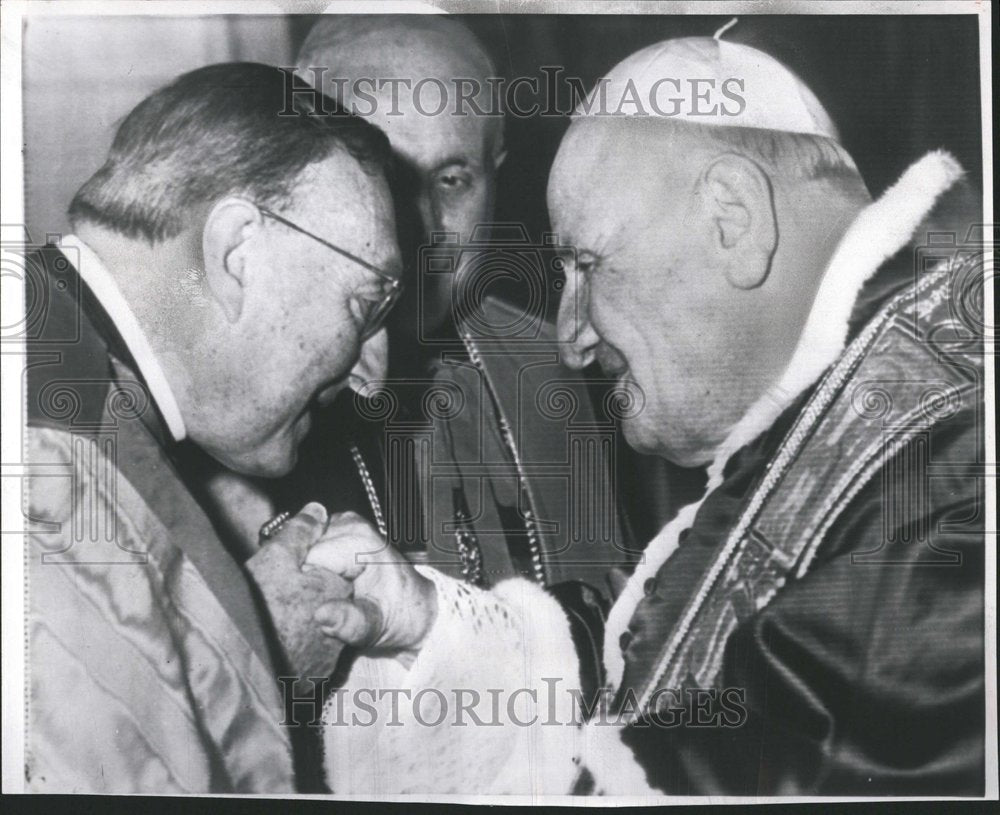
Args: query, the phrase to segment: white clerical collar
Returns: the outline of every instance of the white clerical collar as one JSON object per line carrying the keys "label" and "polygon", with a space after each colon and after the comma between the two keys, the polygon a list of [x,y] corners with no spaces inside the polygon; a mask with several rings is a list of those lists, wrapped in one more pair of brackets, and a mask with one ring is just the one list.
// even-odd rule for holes
{"label": "white clerical collar", "polygon": [[179,442],[186,437],[185,423],[169,383],[135,315],[111,274],[94,251],[74,235],[65,235],[60,242],[60,246],[74,249],[78,254],[77,271],[117,328],[126,346],[131,353],[154,401],[162,416],[173,439]]}

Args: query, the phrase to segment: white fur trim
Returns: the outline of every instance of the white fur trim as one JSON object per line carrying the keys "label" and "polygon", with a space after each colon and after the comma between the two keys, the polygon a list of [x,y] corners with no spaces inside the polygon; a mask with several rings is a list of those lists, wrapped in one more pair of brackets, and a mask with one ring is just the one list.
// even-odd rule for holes
{"label": "white fur trim", "polygon": [[884,262],[905,247],[937,201],[963,174],[961,166],[951,154],[941,150],[930,152],[908,168],[896,183],[877,200],[862,211],[848,229],[827,266],[796,349],[781,378],[750,409],[734,427],[717,452],[709,472],[710,478],[720,475],[730,456],[773,424],[782,411],[832,364],[844,350],[850,316],[862,286]]}
{"label": "white fur trim", "polygon": [[[827,267],[794,354],[778,383],[767,391],[734,427],[717,450],[710,471],[705,497],[721,485],[723,469],[732,455],[772,425],[782,411],[835,361],[845,348],[849,319],[862,286],[885,261],[905,246],[941,195],[961,177],[963,170],[955,158],[943,150],[929,153],[907,169],[898,181],[878,200],[865,208],[846,231]],[[605,629],[604,658],[609,683],[615,688],[619,686],[625,665],[618,643],[643,595],[643,585],[676,550],[679,533],[690,526],[704,498],[686,507],[647,546],[643,562],[636,568],[609,614]]]}
{"label": "white fur trim", "polygon": [[570,690],[580,690],[579,663],[572,639],[568,619],[559,604],[537,584],[520,578],[501,582],[492,593],[512,608],[521,609],[524,616],[520,675],[524,677],[522,687],[538,689],[537,713],[541,720],[534,726],[517,728],[520,732],[490,791],[507,794],[560,795],[568,792],[579,771],[576,761],[579,729],[574,722],[576,711]]}
{"label": "white fur trim", "polygon": [[[384,709],[378,727],[335,729],[325,734],[327,776],[335,793],[460,792],[476,789],[495,793],[566,794],[577,771],[574,756],[593,774],[597,791],[607,794],[656,795],[616,726],[589,724],[581,729],[571,725],[572,709],[565,694],[556,694],[554,708],[549,708],[547,679],[563,681],[562,689],[579,689],[579,668],[565,615],[554,599],[533,583],[518,579],[503,582],[491,593],[472,589],[429,569],[420,570],[438,586],[439,616],[420,655],[408,673],[391,660],[358,659],[346,687],[393,687],[449,689],[537,689],[540,702],[533,710],[546,720],[551,709],[560,725],[519,727],[507,720],[499,727],[453,727],[454,716],[437,727],[420,726],[402,711],[403,727],[385,727]],[[828,266],[794,355],[778,384],[753,406],[720,446],[710,470],[706,496],[722,483],[722,471],[730,455],[769,427],[783,409],[833,363],[845,347],[848,319],[862,285],[884,261],[904,246],[941,194],[961,176],[961,168],[951,155],[940,151],[923,157],[877,202],[866,208],[849,228]],[[654,539],[610,612],[605,631],[604,658],[610,684],[619,686],[625,665],[617,644],[643,595],[642,586],[677,549],[680,531],[690,527],[704,499],[686,507]]]}
{"label": "white fur trim", "polygon": [[[417,659],[408,671],[392,658],[357,658],[339,698],[334,695],[326,707],[324,741],[327,782],[336,794],[459,793],[470,792],[562,794],[568,791],[578,770],[575,763],[577,727],[573,726],[573,699],[568,691],[579,687],[579,669],[567,618],[558,603],[541,588],[521,578],[503,582],[490,592],[473,588],[426,567],[417,568],[438,587],[438,616]],[[363,722],[372,718],[364,704],[378,711],[376,721],[367,727],[344,724],[357,714]],[[397,696],[395,716],[390,695],[378,700],[378,692],[394,689],[410,693],[410,699]],[[419,717],[410,701],[424,690]],[[511,694],[525,688],[514,701],[515,721],[509,717]],[[502,690],[496,707],[488,690]],[[442,697],[449,710],[438,723]],[[352,702],[358,693],[363,694],[363,706]],[[459,697],[468,707],[458,715]],[[478,693],[479,701],[473,705],[471,692]]]}
{"label": "white fur trim", "polygon": [[647,579],[655,575],[660,566],[668,560],[676,550],[680,533],[692,525],[694,518],[704,499],[697,501],[682,508],[674,519],[663,528],[646,547],[643,561],[637,565],[610,611],[605,626],[603,649],[604,664],[608,682],[613,689],[617,689],[620,685],[624,669],[624,658],[619,645],[620,637],[627,627],[638,604],[644,595],[644,584]]}
{"label": "white fur trim", "polygon": [[631,797],[646,796],[662,799],[664,793],[649,786],[645,771],[636,760],[633,752],[621,739],[623,727],[616,724],[599,723],[595,719],[580,730],[580,762],[590,773],[594,781],[594,794],[609,796],[627,796]]}

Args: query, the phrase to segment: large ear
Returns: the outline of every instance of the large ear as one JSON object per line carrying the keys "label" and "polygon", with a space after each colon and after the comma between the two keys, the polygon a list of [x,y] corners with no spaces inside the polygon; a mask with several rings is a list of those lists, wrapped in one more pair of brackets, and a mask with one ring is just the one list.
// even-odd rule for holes
{"label": "large ear", "polygon": [[258,208],[250,201],[237,197],[227,197],[218,201],[210,210],[203,229],[202,242],[206,281],[210,295],[220,306],[230,322],[236,322],[241,314],[248,282],[249,250],[249,240],[261,226],[262,217]]}
{"label": "large ear", "polygon": [[726,154],[713,160],[699,179],[699,196],[712,224],[712,239],[714,247],[723,261],[723,269],[730,284],[741,289],[751,289],[761,285],[768,276],[778,239],[777,225],[772,186],[768,176],[753,160],[734,154]]}

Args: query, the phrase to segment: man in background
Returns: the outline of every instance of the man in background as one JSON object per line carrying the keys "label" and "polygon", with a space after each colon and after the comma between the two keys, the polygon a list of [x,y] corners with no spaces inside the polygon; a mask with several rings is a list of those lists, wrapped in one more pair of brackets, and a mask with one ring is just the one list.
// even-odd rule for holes
{"label": "man in background", "polygon": [[[523,246],[491,231],[497,174],[505,156],[502,115],[490,95],[490,80],[497,72],[484,48],[464,25],[441,16],[347,16],[322,18],[308,34],[296,62],[303,81],[322,81],[326,93],[386,132],[400,166],[401,244],[410,261],[407,292],[389,320],[388,380],[362,387],[360,396],[387,398],[393,406],[376,420],[352,420],[345,406],[329,415],[296,476],[281,485],[279,503],[292,510],[309,498],[341,509],[344,493],[362,482],[350,472],[359,455],[349,456],[346,468],[335,469],[336,450],[346,440],[362,453],[364,436],[381,435],[381,450],[371,445],[365,475],[388,482],[379,492],[389,499],[381,510],[391,542],[412,558],[483,587],[515,574],[556,589],[592,617],[612,598],[611,568],[626,562],[631,541],[619,515],[613,480],[614,455],[602,455],[615,417],[595,412],[584,379],[559,364],[556,334],[543,306],[557,297],[559,277],[547,263],[555,258],[551,251],[530,255],[535,266],[513,285],[513,294],[524,302],[538,289],[545,300],[535,310],[494,295],[489,288],[493,273],[510,279]],[[604,432],[593,444],[602,454],[594,461],[574,457],[571,427],[601,424]],[[554,407],[564,392],[575,410],[560,416]]]}

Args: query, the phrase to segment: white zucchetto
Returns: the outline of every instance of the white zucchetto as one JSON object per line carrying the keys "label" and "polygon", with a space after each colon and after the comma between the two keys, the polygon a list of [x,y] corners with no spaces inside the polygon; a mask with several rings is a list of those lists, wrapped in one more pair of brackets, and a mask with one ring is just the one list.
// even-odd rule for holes
{"label": "white zucchetto", "polygon": [[[813,93],[794,73],[773,57],[749,46],[724,41],[714,37],[690,37],[667,40],[644,48],[617,64],[577,107],[573,118],[598,115],[623,115],[682,120],[713,126],[737,126],[817,135],[839,140],[838,132],[827,112]],[[596,97],[604,93],[604,101]]]}

